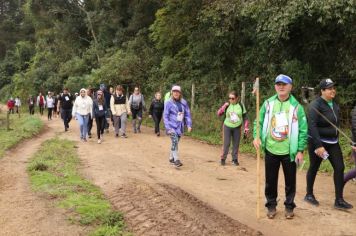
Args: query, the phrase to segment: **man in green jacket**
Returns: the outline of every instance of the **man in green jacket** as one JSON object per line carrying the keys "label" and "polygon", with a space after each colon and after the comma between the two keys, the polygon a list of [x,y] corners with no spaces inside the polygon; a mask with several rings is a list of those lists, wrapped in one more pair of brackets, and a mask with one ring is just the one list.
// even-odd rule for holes
{"label": "man in green jacket", "polygon": [[285,180],[285,189],[286,199],[284,203],[285,207],[285,217],[291,220],[294,216],[293,210],[296,206],[294,202],[296,191],[296,167],[303,162],[303,154],[307,141],[307,122],[304,110],[303,108],[291,93],[292,87],[292,79],[285,75],[278,75],[275,80],[275,89],[277,94],[271,97],[264,102],[260,110],[260,129],[261,139],[256,139],[256,121],[254,128],[254,139],[253,143],[256,149],[261,148],[265,154],[265,173],[266,181],[265,186],[266,206],[268,210],[267,217],[271,219],[275,218],[276,212],[278,189],[278,176],[280,164],[282,164]]}

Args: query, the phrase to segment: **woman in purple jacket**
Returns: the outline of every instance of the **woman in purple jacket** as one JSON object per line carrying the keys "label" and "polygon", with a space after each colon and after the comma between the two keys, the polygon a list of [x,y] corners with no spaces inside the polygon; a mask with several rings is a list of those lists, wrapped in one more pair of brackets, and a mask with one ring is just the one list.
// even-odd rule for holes
{"label": "woman in purple jacket", "polygon": [[181,137],[184,131],[184,125],[188,126],[188,132],[191,132],[192,128],[192,121],[190,111],[188,104],[182,97],[181,90],[180,86],[176,85],[172,87],[172,98],[165,103],[163,118],[164,116],[164,123],[167,134],[170,135],[172,143],[170,155],[169,162],[177,167],[183,166],[178,156],[178,144]]}

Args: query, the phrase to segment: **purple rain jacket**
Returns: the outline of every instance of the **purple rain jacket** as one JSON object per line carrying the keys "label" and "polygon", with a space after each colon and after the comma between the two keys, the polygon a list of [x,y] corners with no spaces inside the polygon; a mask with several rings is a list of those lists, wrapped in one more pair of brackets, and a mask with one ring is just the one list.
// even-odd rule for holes
{"label": "purple rain jacket", "polygon": [[175,102],[172,98],[166,102],[165,103],[164,111],[163,115],[164,123],[166,131],[167,134],[173,131],[175,133],[179,136],[183,134],[184,130],[184,124],[188,127],[192,127],[192,121],[189,107],[187,102],[183,99],[182,98],[180,102],[182,105],[184,113],[184,117],[183,121],[179,121],[177,120],[178,112],[178,107]]}

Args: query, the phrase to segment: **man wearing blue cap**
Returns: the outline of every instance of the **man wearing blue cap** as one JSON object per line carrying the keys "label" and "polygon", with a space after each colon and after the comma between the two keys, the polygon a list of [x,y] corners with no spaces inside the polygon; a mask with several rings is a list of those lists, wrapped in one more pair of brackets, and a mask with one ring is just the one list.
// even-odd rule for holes
{"label": "man wearing blue cap", "polygon": [[261,139],[256,139],[256,121],[254,128],[254,139],[253,143],[256,149],[262,147],[262,150],[265,154],[265,173],[266,181],[265,186],[266,206],[268,210],[267,217],[271,219],[275,218],[276,212],[278,189],[278,176],[280,165],[282,164],[285,180],[285,189],[286,199],[284,203],[285,207],[285,217],[291,220],[294,216],[293,210],[296,206],[294,202],[296,191],[296,166],[303,161],[303,154],[307,141],[307,122],[304,109],[291,93],[292,87],[292,79],[288,76],[280,74],[275,78],[275,89],[277,94],[271,97],[264,102],[260,110],[260,127]]}

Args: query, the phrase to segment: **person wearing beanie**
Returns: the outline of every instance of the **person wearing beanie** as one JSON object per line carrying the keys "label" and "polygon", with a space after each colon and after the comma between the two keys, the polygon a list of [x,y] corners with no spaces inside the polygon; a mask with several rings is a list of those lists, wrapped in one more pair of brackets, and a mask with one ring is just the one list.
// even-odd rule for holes
{"label": "person wearing beanie", "polygon": [[172,88],[172,97],[165,103],[163,116],[164,118],[164,122],[166,133],[170,136],[171,140],[171,149],[169,158],[169,162],[177,167],[179,167],[183,165],[179,158],[178,153],[178,146],[180,139],[184,132],[184,126],[188,126],[188,132],[191,132],[192,128],[192,121],[189,107],[187,102],[182,97],[181,87],[175,84]]}
{"label": "person wearing beanie", "polygon": [[87,141],[88,129],[88,123],[90,115],[93,116],[93,103],[92,99],[88,96],[87,95],[86,89],[82,88],[80,91],[80,94],[76,99],[73,106],[72,115],[76,117],[79,123],[80,127],[80,139],[85,142]]}
{"label": "person wearing beanie", "polygon": [[335,199],[334,208],[341,210],[347,210],[354,207],[343,199],[344,177],[344,171],[345,167],[342,153],[339,142],[339,131],[334,127],[340,127],[340,109],[338,105],[335,101],[336,91],[336,84],[331,79],[327,78],[322,80],[319,86],[321,90],[321,96],[317,98],[310,104],[308,114],[308,149],[310,161],[310,165],[306,176],[307,182],[307,193],[305,197],[305,201],[313,205],[318,206],[319,204],[314,194],[313,189],[317,173],[321,163],[324,160],[329,160],[334,170]]}
{"label": "person wearing beanie", "polygon": [[107,107],[106,102],[104,96],[104,94],[102,90],[99,90],[98,89],[96,98],[93,101],[93,114],[95,118],[97,130],[98,143],[99,145],[102,141],[102,136],[104,132],[105,125],[104,120],[106,119]]}
{"label": "person wearing beanie", "polygon": [[288,76],[280,74],[275,78],[275,88],[276,94],[265,101],[261,107],[259,115],[261,120],[259,122],[261,138],[256,138],[256,121],[254,124],[254,139],[253,143],[256,150],[261,148],[265,155],[265,191],[267,214],[268,219],[273,219],[277,213],[276,209],[277,205],[278,187],[278,176],[280,165],[282,165],[284,174],[285,184],[285,190],[286,200],[284,201],[285,209],[285,215],[286,219],[291,219],[295,216],[293,211],[296,206],[294,200],[296,193],[296,172],[297,166],[303,162],[303,154],[307,141],[307,121],[303,107],[291,93],[292,87],[292,79]]}

